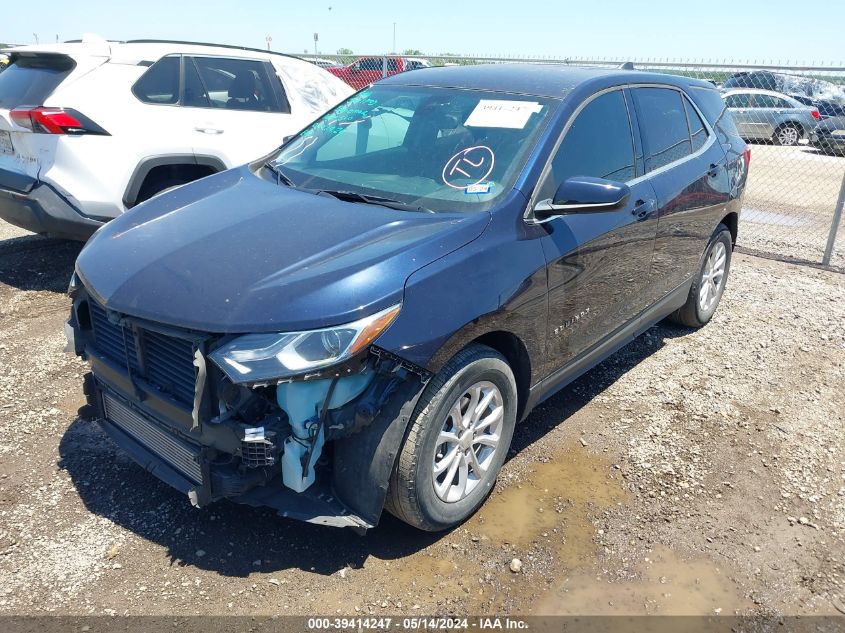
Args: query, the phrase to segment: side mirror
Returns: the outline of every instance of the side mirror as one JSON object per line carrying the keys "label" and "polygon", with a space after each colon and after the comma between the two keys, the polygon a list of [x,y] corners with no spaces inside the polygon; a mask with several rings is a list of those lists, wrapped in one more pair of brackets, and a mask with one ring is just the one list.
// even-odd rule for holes
{"label": "side mirror", "polygon": [[557,216],[574,213],[595,213],[616,210],[625,204],[630,196],[630,189],[627,184],[600,178],[581,176],[574,176],[561,183],[552,199],[548,199],[538,202],[533,211],[535,221],[544,221]]}

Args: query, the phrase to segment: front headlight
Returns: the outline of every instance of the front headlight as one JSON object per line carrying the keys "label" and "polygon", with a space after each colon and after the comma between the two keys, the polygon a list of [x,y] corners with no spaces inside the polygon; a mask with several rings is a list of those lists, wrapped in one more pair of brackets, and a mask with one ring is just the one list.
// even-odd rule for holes
{"label": "front headlight", "polygon": [[309,371],[318,370],[349,359],[368,345],[391,323],[399,312],[401,305],[397,305],[352,323],[323,329],[298,332],[255,334],[243,335],[222,346],[210,354],[210,358],[222,369],[233,382],[253,382],[283,378]]}

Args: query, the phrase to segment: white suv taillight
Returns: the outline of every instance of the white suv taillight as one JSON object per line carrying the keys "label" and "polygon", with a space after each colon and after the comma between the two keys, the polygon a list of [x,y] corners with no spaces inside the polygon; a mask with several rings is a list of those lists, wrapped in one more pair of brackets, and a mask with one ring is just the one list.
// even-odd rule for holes
{"label": "white suv taillight", "polygon": [[15,123],[36,133],[81,135],[85,134],[104,135],[110,135],[104,129],[77,111],[72,109],[39,106],[38,107],[21,106],[10,110],[10,117]]}

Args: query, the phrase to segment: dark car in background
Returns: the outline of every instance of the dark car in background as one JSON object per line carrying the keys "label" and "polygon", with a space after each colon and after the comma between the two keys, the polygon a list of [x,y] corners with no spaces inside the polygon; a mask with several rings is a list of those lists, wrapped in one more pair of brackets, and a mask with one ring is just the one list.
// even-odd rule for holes
{"label": "dark car in background", "polygon": [[751,88],[782,92],[784,85],[784,76],[780,74],[768,71],[750,71],[736,73],[723,82],[722,86],[724,89],[737,88]]}
{"label": "dark car in background", "polygon": [[835,101],[827,99],[819,99],[813,98],[800,94],[790,94],[789,96],[803,105],[817,109],[822,119],[832,117],[838,117],[845,116],[845,106]]}
{"label": "dark car in background", "polygon": [[691,328],[705,325],[715,312],[727,282],[750,155],[716,89],[705,81],[644,72],[533,65],[491,65],[422,70],[392,76],[351,97],[263,159],[159,195],[99,230],[80,253],[70,290],[73,303],[67,331],[71,348],[92,365],[84,384],[92,414],[114,441],[146,469],[202,506],[222,498],[274,508],[287,517],[362,530],[377,525],[383,508],[424,531],[449,529],[467,518],[485,501],[507,456],[515,425],[543,401],[666,316]]}
{"label": "dark car in background", "polygon": [[845,117],[831,117],[822,121],[816,129],[814,138],[812,144],[815,148],[827,154],[838,156],[845,156]]}

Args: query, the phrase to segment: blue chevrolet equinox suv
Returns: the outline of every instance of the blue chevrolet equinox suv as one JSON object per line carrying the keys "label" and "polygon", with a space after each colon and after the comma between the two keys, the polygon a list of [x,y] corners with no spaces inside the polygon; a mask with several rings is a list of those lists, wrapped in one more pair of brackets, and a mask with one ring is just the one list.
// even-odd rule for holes
{"label": "blue chevrolet equinox suv", "polygon": [[533,65],[492,65],[421,70],[384,79],[354,95],[255,163],[222,172],[150,200],[101,228],[82,250],[69,288],[73,303],[67,331],[71,347],[92,366],[84,381],[88,412],[117,444],[153,475],[186,494],[198,508],[222,498],[275,508],[283,516],[363,531],[376,525],[384,509],[422,530],[445,530],[465,520],[486,500],[506,457],[515,427],[535,406],[666,316],[693,328],[710,321],[726,285],[750,156],[715,88],[703,81],[646,72]]}

